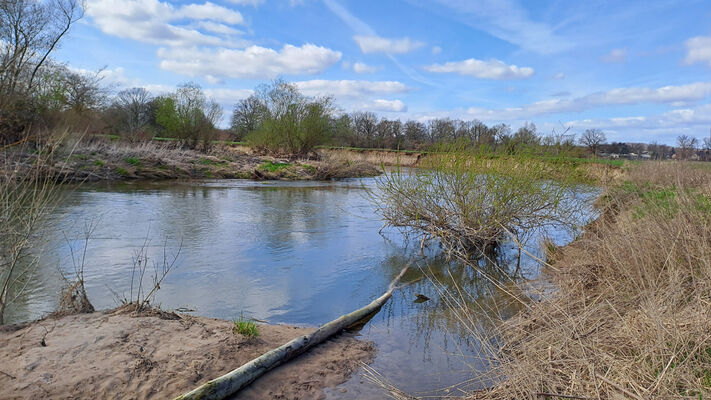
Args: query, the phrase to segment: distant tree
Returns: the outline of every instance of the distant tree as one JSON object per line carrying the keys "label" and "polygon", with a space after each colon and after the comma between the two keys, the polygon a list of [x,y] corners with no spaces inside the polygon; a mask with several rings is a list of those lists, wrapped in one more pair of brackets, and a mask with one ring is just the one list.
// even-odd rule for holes
{"label": "distant tree", "polygon": [[353,120],[349,114],[342,114],[332,120],[333,130],[334,128],[333,137],[335,142],[339,145],[349,145],[351,140],[353,140],[354,136]]}
{"label": "distant tree", "polygon": [[352,118],[354,126],[355,139],[353,145],[360,147],[370,147],[374,145],[376,140],[378,124],[378,118],[373,112],[357,112],[352,114]]}
{"label": "distant tree", "polygon": [[580,144],[587,147],[596,158],[597,152],[601,145],[605,143],[606,139],[605,134],[601,130],[597,129],[588,129],[584,131],[579,140]]}
{"label": "distant tree", "polygon": [[517,144],[530,146],[533,145],[539,145],[540,141],[535,124],[531,123],[527,123],[517,130],[514,135],[513,139]]}
{"label": "distant tree", "polygon": [[117,123],[119,128],[122,132],[126,133],[129,139],[133,139],[146,128],[153,118],[153,98],[146,89],[138,87],[123,90],[117,94],[112,107],[115,111],[117,115]]}
{"label": "distant tree", "polygon": [[452,141],[456,139],[456,129],[455,122],[448,118],[437,118],[429,121],[428,127],[432,143],[443,142],[448,142]]}
{"label": "distant tree", "polygon": [[101,109],[106,105],[108,98],[108,89],[102,85],[103,76],[102,75],[103,69],[95,72],[78,72],[68,71],[64,79],[64,99],[66,108],[76,113],[83,113],[87,111],[95,111]]}
{"label": "distant tree", "polygon": [[410,120],[405,123],[403,127],[404,135],[405,139],[411,147],[415,147],[416,145],[421,143],[425,141],[427,136],[427,129],[424,123]]}
{"label": "distant tree", "polygon": [[212,100],[208,100],[200,86],[194,83],[189,82],[179,86],[177,91],[169,96],[157,99],[156,122],[167,136],[178,138],[187,146],[194,148],[200,144],[204,147],[209,147],[216,132],[216,126],[222,116],[222,108]]}
{"label": "distant tree", "polygon": [[335,111],[331,97],[312,98],[303,95],[296,86],[281,80],[276,80],[270,84],[257,87],[256,96],[265,111],[262,119],[257,129],[247,136],[247,141],[256,147],[266,151],[284,153],[297,156],[306,156],[318,145],[328,142],[333,134],[333,126],[330,121]]}
{"label": "distant tree", "polygon": [[691,157],[698,146],[698,139],[687,135],[679,135],[677,139],[678,154],[680,159],[687,160]]}
{"label": "distant tree", "polygon": [[711,131],[710,129],[710,134],[709,136],[704,138],[703,141],[703,149],[707,151],[711,151]]}
{"label": "distant tree", "polygon": [[235,134],[237,139],[241,140],[258,128],[267,114],[266,106],[256,95],[252,95],[239,101],[235,106],[231,120],[231,131]]}

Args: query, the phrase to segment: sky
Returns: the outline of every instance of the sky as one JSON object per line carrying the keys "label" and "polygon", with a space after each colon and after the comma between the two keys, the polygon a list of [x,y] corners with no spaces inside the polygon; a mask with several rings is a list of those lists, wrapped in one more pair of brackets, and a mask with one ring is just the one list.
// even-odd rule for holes
{"label": "sky", "polygon": [[426,121],[435,118],[478,119],[488,124],[507,123],[515,129],[527,122],[534,122],[543,135],[569,127],[574,134],[589,128],[602,129],[609,141],[674,143],[677,136],[684,134],[702,139],[711,135],[711,0],[660,1],[554,0],[213,0],[209,2],[145,0],[87,0],[85,17],[76,24],[54,57],[74,69],[92,71],[103,69],[104,82],[117,89],[140,86],[157,95],[172,92],[179,83],[194,82],[225,108],[226,122],[236,102],[250,95],[256,86],[278,78],[294,83],[308,96],[332,95],[343,112],[372,111],[386,118]]}

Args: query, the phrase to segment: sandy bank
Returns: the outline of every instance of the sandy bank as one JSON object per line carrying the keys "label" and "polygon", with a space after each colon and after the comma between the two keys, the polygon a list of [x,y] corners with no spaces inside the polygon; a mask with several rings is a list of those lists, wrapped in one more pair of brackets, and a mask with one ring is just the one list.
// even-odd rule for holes
{"label": "sandy bank", "polygon": [[[50,318],[25,325],[0,327],[0,399],[80,398],[85,399],[118,398],[125,399],[169,399],[233,369],[269,350],[312,330],[282,325],[259,325],[260,336],[254,339],[247,339],[232,331],[233,322],[206,318],[171,314],[154,314],[138,316],[118,309],[109,311]],[[322,389],[344,382],[363,362],[371,362],[375,352],[374,344],[355,339],[352,334],[343,334],[264,376],[234,398],[241,399],[316,399],[324,397]]]}

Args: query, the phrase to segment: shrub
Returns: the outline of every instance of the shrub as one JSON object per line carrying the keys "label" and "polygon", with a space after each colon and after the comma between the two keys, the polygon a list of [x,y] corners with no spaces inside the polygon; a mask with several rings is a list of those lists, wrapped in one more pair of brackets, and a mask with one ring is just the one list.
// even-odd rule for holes
{"label": "shrub", "polygon": [[407,232],[423,239],[437,239],[450,254],[467,260],[489,254],[506,236],[513,235],[520,239],[536,229],[542,229],[553,226],[576,229],[585,197],[576,196],[577,190],[582,189],[575,180],[568,179],[566,168],[530,158],[500,157],[490,158],[485,154],[475,153],[456,147],[451,147],[445,152],[439,152],[423,160],[422,168],[414,170],[410,173],[399,170],[383,174],[377,181],[377,190],[370,191],[378,211],[384,218],[387,225],[403,229]]}

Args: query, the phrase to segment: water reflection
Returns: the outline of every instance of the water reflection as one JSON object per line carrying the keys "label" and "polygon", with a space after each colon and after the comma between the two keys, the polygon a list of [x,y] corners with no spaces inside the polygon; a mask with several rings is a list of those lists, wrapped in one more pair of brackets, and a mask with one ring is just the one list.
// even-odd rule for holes
{"label": "water reflection", "polygon": [[[379,351],[373,366],[405,391],[429,391],[468,380],[474,370],[487,369],[477,358],[478,345],[449,309],[441,294],[442,290],[466,294],[466,303],[480,308],[483,322],[487,312],[510,314],[518,308],[501,293],[500,285],[538,275],[539,264],[524,256],[519,264],[517,247],[510,242],[500,248],[495,260],[483,260],[477,269],[446,260],[434,244],[423,250],[408,243],[396,229],[378,234],[382,225],[363,189],[374,187],[373,179],[324,183],[314,182],[282,182],[264,183],[243,181],[174,182],[83,185],[68,193],[51,222],[53,229],[37,252],[43,256],[39,268],[41,279],[35,280],[20,304],[7,317],[16,321],[36,318],[53,310],[61,283],[59,269],[71,270],[70,248],[83,238],[84,221],[100,219],[88,249],[85,276],[89,298],[98,309],[116,305],[111,292],[129,293],[133,253],[148,238],[148,254],[160,262],[164,251],[172,255],[183,241],[178,267],[168,276],[156,298],[165,309],[184,307],[196,310],[197,315],[230,319],[243,313],[273,323],[319,325],[363,305],[381,294],[395,275],[409,262],[414,266],[403,279],[407,283],[361,331],[362,338],[375,341]],[[370,385],[359,385],[361,377],[357,376],[337,390],[328,393],[333,398],[382,398],[382,394]],[[541,256],[537,241],[531,240],[526,250]],[[428,301],[415,303],[418,294],[428,297]],[[431,278],[441,283],[439,288],[431,284]]]}

